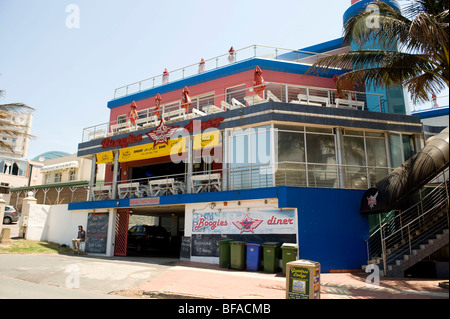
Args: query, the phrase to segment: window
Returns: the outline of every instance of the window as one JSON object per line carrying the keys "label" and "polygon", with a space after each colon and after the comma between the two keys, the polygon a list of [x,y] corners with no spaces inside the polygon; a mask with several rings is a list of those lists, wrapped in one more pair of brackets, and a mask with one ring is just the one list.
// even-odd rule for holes
{"label": "window", "polygon": [[342,157],[344,166],[342,167],[345,188],[359,188],[363,189],[367,188],[367,172],[366,167],[365,144],[363,136],[359,137],[355,136],[344,136],[344,145]]}
{"label": "window", "polygon": [[61,182],[62,178],[62,173],[60,172],[56,172],[54,176],[54,182],[56,183]]}
{"label": "window", "polygon": [[306,134],[307,152],[307,162],[314,165],[308,165],[308,177],[309,185],[313,187],[335,187],[337,182],[336,150],[335,140],[335,136],[331,135],[313,134]]}
{"label": "window", "polygon": [[[191,106],[201,110],[204,106],[213,105],[214,105],[215,101],[214,100],[215,98],[214,93],[208,93],[208,94],[200,96],[194,99],[192,99],[193,105]],[[198,105],[195,104],[198,103]]]}
{"label": "window", "polygon": [[243,189],[265,187],[273,186],[272,154],[271,131],[271,126],[242,129],[235,129],[229,138],[228,149],[228,157],[230,168],[230,187],[233,189]]}
{"label": "window", "polygon": [[69,181],[75,181],[77,177],[77,169],[75,168],[71,168],[69,171]]}
{"label": "window", "polygon": [[117,124],[121,124],[126,122],[126,117],[128,116],[124,115],[121,115],[117,117]]}
{"label": "window", "polygon": [[234,98],[240,102],[244,104],[246,103],[244,99],[244,98],[246,95],[245,84],[244,84],[233,87],[227,88],[225,92],[226,94],[226,102],[230,104],[232,104],[232,99]]}

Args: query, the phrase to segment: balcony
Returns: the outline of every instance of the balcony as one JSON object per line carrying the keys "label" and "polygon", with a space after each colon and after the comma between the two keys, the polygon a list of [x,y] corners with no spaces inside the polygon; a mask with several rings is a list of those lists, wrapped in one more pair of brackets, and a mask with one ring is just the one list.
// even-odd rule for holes
{"label": "balcony", "polygon": [[[228,53],[202,61],[202,64],[198,63],[186,66],[170,72],[164,73],[115,89],[114,95],[114,99],[123,97],[160,86],[172,82],[194,76],[212,70],[227,66],[234,63],[239,62],[253,58],[261,58],[273,60],[292,62],[307,65],[311,65],[317,60],[322,57],[327,56],[327,54],[314,52],[259,45],[252,45],[241,49],[235,50],[233,54]],[[349,47],[344,47],[339,51],[347,51]]]}
{"label": "balcony", "polygon": [[263,188],[283,186],[326,188],[368,189],[374,185],[381,176],[385,176],[390,170],[386,167],[378,167],[351,165],[325,164],[299,162],[282,162],[273,164],[246,166],[208,171],[161,176],[120,181],[115,188],[112,183],[106,183],[93,187],[89,197],[90,201],[98,201],[114,199],[126,199],[155,197],[185,194],[195,194],[239,190],[258,189]]}
{"label": "balcony", "polygon": [[[191,96],[192,105],[187,113],[181,106],[181,99],[177,101],[172,101],[160,106],[161,113],[165,123],[170,123],[197,118],[213,114],[217,114],[231,110],[243,108],[271,101],[278,102],[291,103],[294,111],[297,105],[308,105],[324,107],[354,109],[364,111],[385,112],[385,100],[383,95],[363,92],[348,91],[346,98],[339,97],[335,89],[331,89],[308,86],[292,85],[268,82],[261,96],[254,93],[257,86],[230,90],[227,94],[216,95],[212,93],[199,96]],[[82,137],[82,142],[108,137],[124,133],[137,131],[143,129],[157,127],[160,121],[154,114],[154,107],[138,111],[138,118],[133,126],[127,115],[120,116],[117,120],[85,128]]]}

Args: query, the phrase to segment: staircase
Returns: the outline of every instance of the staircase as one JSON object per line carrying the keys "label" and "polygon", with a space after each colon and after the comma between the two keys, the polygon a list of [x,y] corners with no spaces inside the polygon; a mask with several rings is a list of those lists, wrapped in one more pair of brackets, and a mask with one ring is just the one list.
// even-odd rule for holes
{"label": "staircase", "polygon": [[382,269],[385,276],[394,277],[403,277],[406,270],[449,243],[449,190],[448,169],[419,191],[419,201],[407,209],[402,211],[394,211],[388,219],[366,240],[369,259],[368,264],[376,263]]}

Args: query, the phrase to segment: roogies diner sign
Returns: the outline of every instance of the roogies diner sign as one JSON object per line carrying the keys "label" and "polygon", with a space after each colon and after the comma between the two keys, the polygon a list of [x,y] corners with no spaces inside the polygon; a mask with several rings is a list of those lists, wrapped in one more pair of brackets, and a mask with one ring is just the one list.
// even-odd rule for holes
{"label": "roogies diner sign", "polygon": [[289,209],[287,210],[273,210],[251,211],[247,212],[241,211],[203,212],[193,212],[192,231],[193,234],[291,234],[296,233],[295,209]]}

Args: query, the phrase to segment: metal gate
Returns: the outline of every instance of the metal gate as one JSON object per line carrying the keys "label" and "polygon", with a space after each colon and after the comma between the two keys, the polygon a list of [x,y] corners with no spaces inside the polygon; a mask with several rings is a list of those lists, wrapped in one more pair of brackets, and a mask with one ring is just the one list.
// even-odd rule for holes
{"label": "metal gate", "polygon": [[116,214],[115,231],[115,239],[114,256],[126,256],[127,252],[127,239],[129,219],[129,209],[119,209]]}

